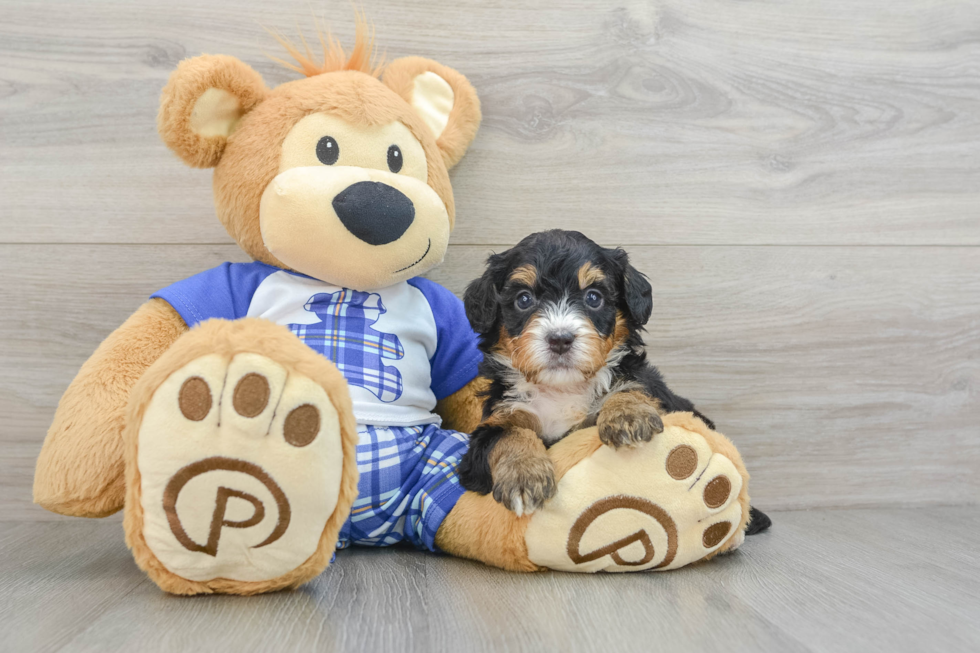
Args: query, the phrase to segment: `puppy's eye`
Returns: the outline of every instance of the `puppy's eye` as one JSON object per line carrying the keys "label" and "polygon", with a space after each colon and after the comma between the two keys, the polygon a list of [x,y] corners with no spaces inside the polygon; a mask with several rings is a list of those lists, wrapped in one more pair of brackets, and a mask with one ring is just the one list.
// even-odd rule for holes
{"label": "puppy's eye", "polygon": [[403,156],[400,148],[396,145],[392,145],[388,148],[387,161],[389,169],[392,173],[398,173],[401,169],[403,165]]}
{"label": "puppy's eye", "polygon": [[339,157],[339,147],[335,139],[329,136],[323,136],[318,142],[316,146],[316,155],[320,162],[326,165],[332,165],[336,163]]}
{"label": "puppy's eye", "polygon": [[592,309],[597,309],[601,307],[603,303],[603,297],[597,290],[589,290],[585,296],[585,304]]}
{"label": "puppy's eye", "polygon": [[534,299],[531,293],[527,291],[523,291],[515,298],[515,307],[520,310],[527,310],[534,303]]}

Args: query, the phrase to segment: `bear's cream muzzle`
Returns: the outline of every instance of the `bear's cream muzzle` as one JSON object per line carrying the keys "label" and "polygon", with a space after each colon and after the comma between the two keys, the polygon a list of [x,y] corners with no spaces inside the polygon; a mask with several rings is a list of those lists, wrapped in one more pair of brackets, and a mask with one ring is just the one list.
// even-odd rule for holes
{"label": "bear's cream muzzle", "polygon": [[260,229],[265,246],[278,260],[298,272],[332,284],[364,291],[388,286],[423,273],[441,262],[448,246],[450,227],[447,210],[439,196],[425,183],[416,178],[369,168],[345,166],[308,166],[288,169],[277,175],[266,187],[260,203]]}

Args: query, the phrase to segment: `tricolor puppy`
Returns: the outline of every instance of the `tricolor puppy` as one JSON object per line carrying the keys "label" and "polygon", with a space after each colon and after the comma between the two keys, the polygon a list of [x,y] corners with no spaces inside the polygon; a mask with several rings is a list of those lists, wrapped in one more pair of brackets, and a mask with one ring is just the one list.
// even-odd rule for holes
{"label": "tricolor puppy", "polygon": [[554,470],[545,448],[578,428],[597,425],[602,442],[614,447],[632,446],[649,440],[663,429],[660,413],[690,410],[714,427],[690,402],[669,390],[658,370],[647,361],[641,333],[652,312],[651,285],[630,263],[625,250],[602,248],[579,232],[555,230],[530,235],[510,250],[489,257],[486,272],[468,286],[464,299],[467,316],[480,337],[485,358],[480,373],[490,380],[481,424],[472,434],[471,445],[459,468],[463,487],[484,494],[492,492],[496,500],[519,515],[533,512],[555,493]]}

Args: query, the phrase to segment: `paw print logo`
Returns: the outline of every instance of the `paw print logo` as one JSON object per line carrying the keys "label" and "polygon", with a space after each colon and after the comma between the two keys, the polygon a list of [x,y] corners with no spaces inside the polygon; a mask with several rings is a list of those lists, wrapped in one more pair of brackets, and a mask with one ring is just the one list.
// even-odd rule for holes
{"label": "paw print logo", "polygon": [[[730,463],[727,458],[714,457],[708,449],[707,456],[700,456],[693,446],[683,442],[669,451],[663,469],[673,481],[684,483],[686,496],[697,520],[695,526],[685,533],[690,541],[682,548],[677,522],[667,510],[646,498],[625,494],[609,496],[596,501],[580,514],[571,527],[566,547],[569,559],[576,565],[586,564],[609,556],[613,564],[619,568],[642,567],[653,569],[669,568],[684,547],[688,556],[697,559],[721,545],[733,531],[734,521],[716,517],[705,520],[704,515],[720,514],[730,506],[735,514],[741,515],[741,508],[735,500],[739,490],[733,491],[733,485],[726,472]],[[609,540],[617,522],[621,524],[634,523],[642,527],[601,547],[594,544]],[[666,537],[666,548],[657,552],[647,528],[655,522]],[[682,518],[692,516],[678,509],[675,501],[675,516]],[[584,547],[583,540],[591,540],[593,547]],[[658,555],[662,558],[658,564],[650,566]],[[691,477],[696,477],[693,484],[686,486]]]}
{"label": "paw print logo", "polygon": [[[185,549],[194,552],[201,552],[213,557],[218,556],[218,545],[223,527],[243,529],[259,525],[264,521],[266,513],[264,502],[251,493],[222,486],[217,487],[214,510],[208,531],[207,543],[203,545],[194,541],[188,534],[178,515],[177,503],[181,492],[186,485],[198,477],[216,471],[243,474],[262,484],[275,501],[278,517],[273,530],[261,543],[254,545],[256,549],[272,544],[284,535],[289,526],[291,514],[289,502],[280,486],[258,465],[242,460],[219,456],[213,456],[188,465],[178,471],[167,484],[164,494],[164,508],[171,530],[178,541]],[[228,502],[230,498],[240,499],[250,503],[253,511],[251,516],[243,520],[227,520]]]}
{"label": "paw print logo", "polygon": [[303,308],[317,315],[321,322],[312,324],[291,324],[287,327],[309,346],[332,361],[351,385],[363,387],[386,403],[396,401],[403,394],[403,380],[398,368],[384,365],[384,360],[401,360],[404,356],[404,348],[396,335],[378,331],[372,327],[386,311],[379,294],[346,289],[333,293],[319,293],[310,298]]}
{"label": "paw print logo", "polygon": [[[672,518],[662,508],[651,502],[639,497],[620,495],[605,498],[592,504],[576,521],[571,529],[567,546],[567,551],[570,559],[577,564],[588,562],[610,555],[614,563],[621,566],[643,566],[654,560],[655,550],[649,534],[643,529],[587,553],[581,552],[581,542],[585,533],[597,519],[613,511],[620,510],[632,510],[645,514],[658,522],[667,535],[667,549],[664,558],[655,568],[665,567],[673,561],[677,550],[677,528]],[[620,551],[637,542],[643,547],[643,555],[639,560],[627,561],[620,556]]]}

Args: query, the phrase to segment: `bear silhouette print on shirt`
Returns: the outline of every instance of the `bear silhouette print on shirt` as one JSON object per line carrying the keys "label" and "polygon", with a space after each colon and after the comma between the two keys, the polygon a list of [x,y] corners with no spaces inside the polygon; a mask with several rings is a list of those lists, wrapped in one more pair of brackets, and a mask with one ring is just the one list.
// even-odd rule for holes
{"label": "bear silhouette print on shirt", "polygon": [[386,311],[379,294],[345,289],[332,293],[319,293],[311,297],[303,307],[321,320],[317,324],[289,324],[288,328],[310,347],[332,361],[351,385],[363,387],[383,402],[394,402],[403,394],[403,377],[397,368],[383,364],[385,360],[401,360],[404,356],[404,349],[397,335],[378,331],[372,327]]}

